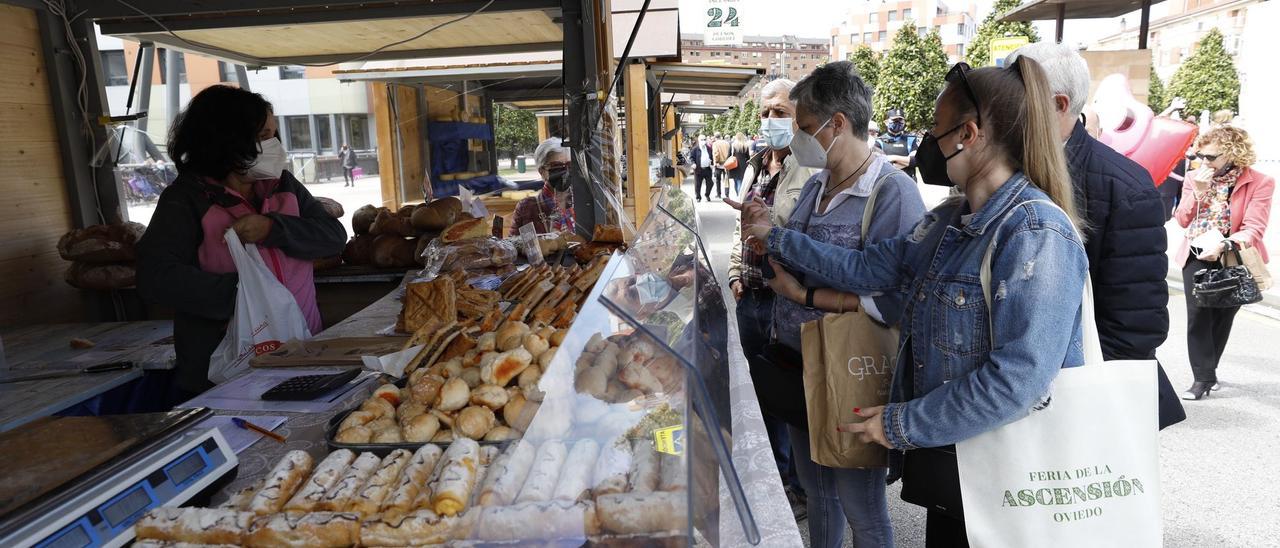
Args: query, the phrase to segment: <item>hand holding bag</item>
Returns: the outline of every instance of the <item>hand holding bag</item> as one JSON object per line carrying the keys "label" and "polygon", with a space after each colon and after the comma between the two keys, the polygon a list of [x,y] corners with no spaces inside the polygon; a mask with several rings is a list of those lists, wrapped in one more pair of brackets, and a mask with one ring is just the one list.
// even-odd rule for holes
{"label": "hand holding bag", "polygon": [[225,336],[210,358],[208,378],[211,382],[222,383],[248,370],[250,358],[275,350],[288,341],[309,339],[311,335],[306,320],[293,295],[276,277],[266,265],[255,244],[242,244],[234,229],[228,229],[224,237],[239,276],[235,310]]}
{"label": "hand holding bag", "polygon": [[[1237,244],[1228,239],[1224,241],[1227,248],[1220,260],[1218,267],[1202,269],[1194,274],[1193,296],[1197,306],[1203,308],[1233,308],[1262,301],[1261,289],[1249,268],[1245,265]],[[1235,258],[1235,266],[1227,266],[1227,257]]]}

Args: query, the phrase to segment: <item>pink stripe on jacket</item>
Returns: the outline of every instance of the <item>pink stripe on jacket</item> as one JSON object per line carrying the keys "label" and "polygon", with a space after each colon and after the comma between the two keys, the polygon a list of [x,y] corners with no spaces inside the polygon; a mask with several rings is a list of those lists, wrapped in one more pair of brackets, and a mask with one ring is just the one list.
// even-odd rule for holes
{"label": "pink stripe on jacket", "polygon": [[[1263,260],[1269,262],[1269,257],[1263,238],[1268,225],[1275,184],[1274,178],[1257,171],[1250,167],[1246,167],[1242,171],[1231,194],[1230,203],[1230,238],[1246,247],[1253,247],[1258,250]],[[1183,194],[1175,215],[1179,225],[1185,228],[1194,220],[1196,213],[1195,184],[1189,174],[1183,186]],[[1190,241],[1184,236],[1175,257],[1175,262],[1180,268],[1185,265],[1190,255]]]}

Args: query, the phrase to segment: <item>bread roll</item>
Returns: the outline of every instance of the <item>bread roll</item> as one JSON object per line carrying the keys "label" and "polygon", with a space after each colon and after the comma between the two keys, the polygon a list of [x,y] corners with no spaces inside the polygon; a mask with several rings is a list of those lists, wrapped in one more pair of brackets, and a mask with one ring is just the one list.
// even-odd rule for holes
{"label": "bread roll", "polygon": [[439,430],[440,426],[439,420],[435,415],[428,413],[424,413],[414,417],[402,425],[402,436],[404,441],[416,443],[423,443],[431,441]]}
{"label": "bread roll", "polygon": [[415,210],[412,216],[412,222],[415,228],[424,231],[441,231],[453,224],[462,210],[462,202],[456,197],[447,197],[436,200]]}
{"label": "bread roll", "polygon": [[103,291],[128,288],[136,284],[136,267],[132,264],[97,264],[74,262],[67,270],[64,277],[66,282],[73,287],[80,289]]}
{"label": "bread roll", "polygon": [[398,209],[395,214],[396,216],[408,219],[412,217],[412,215],[416,210],[417,208],[421,207],[421,204],[405,204]]}
{"label": "bread roll", "polygon": [[346,470],[338,481],[326,493],[317,504],[317,509],[325,511],[340,511],[346,507],[358,491],[377,469],[382,460],[372,453],[362,453]]}
{"label": "bread roll", "polygon": [[455,434],[474,440],[482,439],[496,423],[495,415],[491,409],[482,405],[473,405],[462,410],[456,419]]}
{"label": "bread roll", "polygon": [[255,495],[249,505],[249,510],[258,515],[268,514],[280,511],[311,472],[314,460],[305,451],[294,450],[285,454],[267,475],[262,488]]}
{"label": "bread roll", "polygon": [[352,218],[352,228],[355,235],[363,235],[369,233],[371,228],[379,213],[380,209],[372,205],[365,205],[355,211]]}
{"label": "bread roll", "polygon": [[360,515],[352,513],[326,512],[313,512],[309,513],[280,513],[258,518],[251,525],[244,544],[250,547],[296,547],[319,548],[341,548],[355,545],[360,539]]}
{"label": "bread roll", "polygon": [[481,368],[481,379],[486,383],[504,387],[528,367],[532,361],[532,355],[526,350],[521,347],[502,353],[491,363]]}
{"label": "bread roll", "polygon": [[499,425],[490,430],[484,437],[484,441],[497,442],[519,439],[519,433],[507,426],[503,426]]}
{"label": "bread roll", "polygon": [[426,485],[430,476],[443,452],[438,445],[426,444],[416,451],[397,480],[393,490],[384,501],[381,509],[384,514],[391,513],[406,513],[413,509],[419,493]]}
{"label": "bread roll", "polygon": [[134,524],[135,535],[139,539],[152,539],[165,541],[207,544],[227,544],[238,545],[244,543],[243,539],[255,516],[252,512],[242,512],[229,509],[219,509],[164,507],[158,507],[149,511]]}
{"label": "bread roll", "polygon": [[599,444],[591,439],[581,439],[574,443],[569,452],[552,496],[553,499],[558,499],[572,501],[582,500],[590,494],[591,483],[593,468],[599,456]]}
{"label": "bread roll", "polygon": [[347,511],[357,513],[364,517],[378,512],[383,502],[391,492],[398,477],[411,460],[412,455],[408,450],[398,449],[388,454],[381,462],[379,468],[359,490],[347,505]]}
{"label": "bread roll", "polygon": [[99,264],[108,263],[131,262],[136,260],[136,250],[135,245],[145,232],[146,227],[133,221],[120,224],[96,225],[68,232],[61,237],[56,246],[63,260],[85,263]]}
{"label": "bread roll", "polygon": [[545,442],[539,447],[529,474],[514,503],[537,502],[550,500],[560,475],[567,456],[567,450],[562,442],[555,440]]}
{"label": "bread roll", "polygon": [[383,268],[404,268],[417,264],[413,254],[416,248],[416,240],[406,239],[400,235],[384,234],[376,237],[373,243],[373,252],[372,263],[376,266]]}
{"label": "bread roll", "polygon": [[436,405],[437,410],[449,412],[457,410],[466,406],[470,398],[470,388],[464,380],[459,378],[451,378],[442,387],[438,403]]}
{"label": "bread roll", "polygon": [[338,481],[346,470],[355,459],[355,454],[351,451],[344,449],[340,449],[330,453],[315,469],[310,477],[290,500],[283,507],[284,511],[308,512],[314,510],[322,498]]}
{"label": "bread roll", "polygon": [[416,382],[412,382],[409,387],[412,401],[428,406],[436,405],[440,392],[446,381],[443,377],[437,375],[425,374]]}
{"label": "bread roll", "polygon": [[342,259],[346,264],[355,265],[365,265],[372,264],[373,260],[373,243],[376,237],[366,234],[359,234],[347,242],[342,254]]}
{"label": "bread roll", "polygon": [[373,431],[366,426],[356,426],[341,430],[335,437],[335,441],[339,443],[350,444],[360,444],[369,443],[372,439],[373,435]]}
{"label": "bread roll", "polygon": [[474,405],[482,405],[494,410],[499,409],[506,405],[509,398],[506,390],[502,387],[495,385],[486,384],[474,388],[471,392],[470,399],[470,403]]}

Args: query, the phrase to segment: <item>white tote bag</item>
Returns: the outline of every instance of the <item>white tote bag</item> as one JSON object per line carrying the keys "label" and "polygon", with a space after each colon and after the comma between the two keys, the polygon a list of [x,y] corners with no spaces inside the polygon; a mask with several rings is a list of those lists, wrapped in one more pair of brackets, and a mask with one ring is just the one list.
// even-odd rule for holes
{"label": "white tote bag", "polygon": [[[1050,405],[1019,420],[956,444],[964,516],[970,546],[985,548],[1113,547],[1142,548],[1162,545],[1156,361],[1104,361],[1094,318],[1091,283],[1086,277],[1081,314],[1085,365],[1062,369],[1052,385]],[[993,250],[989,247],[982,269],[982,283],[990,306],[990,261]]]}
{"label": "white tote bag", "polygon": [[210,358],[208,378],[211,382],[221,383],[247,370],[251,357],[274,350],[287,341],[309,339],[311,335],[306,320],[293,295],[267,267],[255,244],[242,244],[234,230],[228,229],[224,237],[239,276],[236,306],[225,336]]}

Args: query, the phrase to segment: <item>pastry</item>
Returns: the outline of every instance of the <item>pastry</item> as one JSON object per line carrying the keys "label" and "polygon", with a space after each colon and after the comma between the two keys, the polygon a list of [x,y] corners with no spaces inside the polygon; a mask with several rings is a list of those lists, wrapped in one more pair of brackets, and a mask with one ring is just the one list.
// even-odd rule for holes
{"label": "pastry", "polygon": [[593,493],[597,497],[604,495],[622,493],[626,492],[628,487],[628,475],[630,470],[633,453],[632,445],[625,439],[619,442],[609,444],[602,449],[592,472]]}
{"label": "pastry", "polygon": [[438,410],[447,412],[457,410],[466,406],[470,398],[470,388],[464,380],[459,378],[452,378],[445,383],[440,392],[440,396],[435,408]]}
{"label": "pastry", "polygon": [[575,389],[580,393],[603,399],[608,389],[608,378],[605,373],[603,368],[595,367],[589,367],[579,373],[575,381]]}
{"label": "pastry", "polygon": [[339,430],[345,430],[357,426],[363,426],[378,418],[378,415],[371,411],[357,410],[347,415],[340,425]]}
{"label": "pastry", "polygon": [[480,447],[475,441],[465,438],[456,438],[443,456],[445,463],[431,495],[431,510],[443,516],[452,516],[461,513],[465,508],[477,481],[476,475],[480,451]]}
{"label": "pastry", "polygon": [[491,429],[484,437],[484,441],[497,442],[519,439],[519,433],[507,426],[498,425]]}
{"label": "pastry", "polygon": [[438,409],[433,409],[429,412],[431,414],[439,419],[441,426],[452,429],[455,425],[455,415]]}
{"label": "pastry", "polygon": [[358,491],[377,469],[382,460],[372,453],[362,453],[343,474],[339,480],[325,493],[316,506],[317,510],[330,511],[343,511]]}
{"label": "pastry", "polygon": [[596,509],[591,502],[554,501],[524,503],[515,505],[484,508],[476,528],[476,538],[483,541],[519,541],[533,539],[543,541],[581,539],[598,534],[600,530]]}
{"label": "pastry", "polygon": [[428,408],[425,404],[411,399],[406,401],[396,408],[396,421],[402,428],[412,419],[427,412]]}
{"label": "pastry", "polygon": [[474,440],[482,439],[496,423],[496,418],[491,408],[481,405],[473,405],[462,410],[458,415],[454,430],[457,435]]}
{"label": "pastry", "polygon": [[[541,403],[536,401],[529,400],[522,395],[520,398],[520,404],[516,406],[514,416],[506,423],[511,427],[519,431],[524,432],[528,430],[536,418],[541,407]],[[504,418],[507,417],[508,410],[515,399],[513,398],[504,409]]]}
{"label": "pastry", "polygon": [[509,446],[491,467],[479,493],[478,504],[482,506],[501,506],[513,502],[522,487],[534,460],[536,452],[534,445],[526,441],[518,440]]}
{"label": "pastry", "polygon": [[590,494],[590,482],[592,478],[593,465],[597,462],[599,454],[599,444],[591,439],[581,439],[574,443],[568,454],[552,496],[553,499],[576,501],[583,499]]}
{"label": "pastry", "polygon": [[554,490],[567,456],[567,450],[562,442],[555,440],[545,442],[539,447],[529,474],[514,503],[535,502],[550,500]]}
{"label": "pastry", "polygon": [[386,400],[382,398],[374,396],[367,399],[361,406],[360,411],[365,411],[370,413],[374,416],[374,420],[380,419],[386,417],[394,418],[396,411],[395,406]]}
{"label": "pastry", "polygon": [[554,358],[559,347],[557,346],[552,346],[537,357],[536,362],[539,367],[540,372],[548,370]]}
{"label": "pastry", "polygon": [[427,406],[435,405],[441,390],[446,380],[441,376],[429,374],[425,374],[426,370],[422,370],[424,374],[415,382],[411,380],[409,386],[411,400]]}
{"label": "pastry", "polygon": [[426,485],[435,467],[443,452],[438,445],[426,444],[417,450],[413,455],[397,480],[392,492],[383,501],[381,510],[384,514],[391,513],[406,513],[413,509],[420,490]]}
{"label": "pastry", "polygon": [[530,332],[529,326],[523,322],[517,321],[511,321],[506,324],[495,334],[497,350],[505,352],[512,350],[521,346],[525,335]]}
{"label": "pastry", "polygon": [[435,415],[428,413],[424,413],[414,417],[401,426],[401,434],[404,441],[416,443],[423,443],[431,441],[440,428],[440,424],[439,420]]}
{"label": "pastry", "polygon": [[481,385],[481,369],[474,367],[463,369],[457,376],[461,379],[467,384],[468,388],[473,389]]}
{"label": "pastry", "polygon": [[537,365],[530,365],[520,375],[517,382],[518,386],[528,395],[531,391],[536,391],[542,375],[542,368]]}
{"label": "pastry", "polygon": [[470,403],[474,405],[482,405],[494,410],[499,409],[506,405],[509,398],[506,389],[500,386],[489,384],[485,384],[472,389],[470,396]]}
{"label": "pastry", "polygon": [[401,428],[397,425],[391,424],[382,429],[373,432],[370,442],[380,444],[387,444],[402,443],[404,440]]}
{"label": "pastry", "polygon": [[435,436],[432,436],[431,443],[447,444],[454,441],[455,437],[451,429],[446,428],[438,431]]}
{"label": "pastry", "polygon": [[481,379],[486,383],[505,387],[532,362],[532,355],[526,350],[522,348],[516,348],[498,355],[490,364],[481,367]]}
{"label": "pastry", "polygon": [[388,454],[381,462],[379,468],[357,492],[347,505],[347,511],[359,514],[363,517],[376,513],[393,488],[396,480],[412,458],[412,454],[408,450],[398,449]]}
{"label": "pastry", "polygon": [[307,512],[315,509],[319,501],[337,482],[343,473],[355,459],[355,455],[351,450],[340,449],[332,452],[316,466],[310,477],[290,500],[283,507],[283,511],[292,511]]}
{"label": "pastry", "polygon": [[[405,320],[405,327],[409,332],[416,333],[434,319],[447,325],[457,320],[456,300],[456,289],[453,279],[446,276],[441,276],[431,281],[410,283],[406,285],[403,309]],[[430,333],[434,333],[438,329],[432,329]]]}
{"label": "pastry", "polygon": [[263,547],[340,548],[351,546],[359,542],[360,536],[360,515],[352,513],[326,512],[294,513],[290,512],[259,517],[251,525],[245,539],[245,545],[251,548]]}
{"label": "pastry", "polygon": [[394,547],[443,545],[454,540],[466,539],[471,536],[471,530],[480,512],[468,512],[460,515],[442,516],[429,509],[421,509],[401,516],[384,516],[364,523],[361,532],[361,545],[368,547]]}
{"label": "pastry", "polygon": [[390,403],[393,408],[399,405],[401,401],[400,392],[400,388],[392,384],[384,384],[375,389],[371,396],[383,399]]}
{"label": "pastry", "polygon": [[259,515],[278,512],[290,498],[311,472],[313,464],[312,458],[305,451],[293,450],[284,455],[267,475],[263,486],[249,503],[249,511]]}
{"label": "pastry", "polygon": [[472,218],[459,221],[454,223],[446,228],[441,232],[440,241],[443,244],[452,244],[461,241],[488,237],[490,233],[490,228],[485,219],[479,218]]}
{"label": "pastry", "polygon": [[597,516],[604,531],[616,534],[647,534],[667,532],[680,532],[688,530],[687,492],[660,492],[656,493],[633,493],[604,495],[596,499]]}
{"label": "pastry", "polygon": [[543,338],[534,333],[528,333],[523,339],[523,345],[526,351],[535,356],[541,355],[543,353],[550,347],[549,343]]}
{"label": "pastry", "polygon": [[484,352],[492,351],[496,350],[496,332],[486,332],[477,337],[477,345],[476,347],[479,351]]}
{"label": "pastry", "polygon": [[335,437],[335,441],[339,443],[350,444],[360,444],[369,443],[373,436],[373,431],[365,426],[356,426],[341,430]]}
{"label": "pastry", "polygon": [[515,393],[509,392],[509,396],[507,404],[503,408],[503,418],[505,423],[514,427],[523,410],[523,407],[527,401],[521,391],[516,391]]}
{"label": "pastry", "polygon": [[646,367],[636,362],[631,362],[622,366],[617,376],[618,380],[630,388],[635,389],[645,394],[655,394],[663,392],[663,386]]}
{"label": "pastry", "polygon": [[257,491],[261,489],[267,478],[263,477],[250,486],[242,489],[231,495],[219,508],[236,510],[241,511],[247,511],[249,504]]}
{"label": "pastry", "polygon": [[252,512],[244,512],[228,509],[182,508],[174,507],[158,507],[149,511],[134,524],[136,538],[168,541],[207,544],[229,544],[238,545],[243,543],[243,538],[255,516]]}
{"label": "pastry", "polygon": [[464,367],[464,361],[460,358],[456,358],[437,364],[442,375],[446,378],[456,378],[460,376]]}
{"label": "pastry", "polygon": [[552,335],[548,337],[548,341],[553,347],[557,347],[562,345],[564,340],[568,333],[568,329],[556,329]]}
{"label": "pastry", "polygon": [[648,493],[657,490],[659,476],[659,465],[658,454],[654,448],[653,441],[649,439],[635,439],[633,445],[633,455],[632,466],[628,476],[630,491],[634,493]]}

